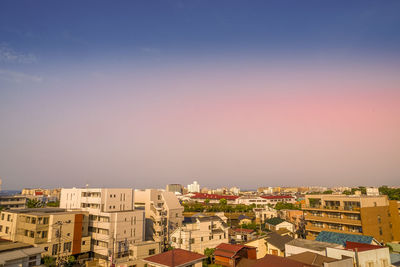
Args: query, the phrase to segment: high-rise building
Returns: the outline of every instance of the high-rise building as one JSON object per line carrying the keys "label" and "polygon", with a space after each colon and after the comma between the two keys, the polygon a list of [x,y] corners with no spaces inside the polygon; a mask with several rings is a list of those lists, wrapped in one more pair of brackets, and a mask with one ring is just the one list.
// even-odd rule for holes
{"label": "high-rise building", "polygon": [[169,241],[170,234],[173,230],[182,225],[183,217],[183,207],[174,193],[155,189],[147,189],[145,190],[135,190],[135,207],[140,208],[144,208],[146,220],[145,227],[145,232],[146,240],[152,240],[160,242],[161,250],[165,249]]}
{"label": "high-rise building", "polygon": [[189,184],[188,187],[188,192],[191,193],[199,193],[200,191],[200,186],[197,181],[194,181],[193,184]]}
{"label": "high-rise building", "polygon": [[144,241],[144,211],[134,209],[133,201],[134,197],[134,190],[126,188],[77,188],[65,189],[61,189],[60,207],[72,210],[78,209],[89,212],[89,233],[92,239],[91,250],[97,258],[107,258],[111,255],[114,262],[128,258],[129,250],[129,245]]}
{"label": "high-rise building", "polygon": [[302,207],[305,216],[307,237],[309,239],[313,239],[322,231],[328,231],[372,236],[380,242],[389,242],[395,240],[400,240],[400,220],[397,202],[388,200],[387,196],[382,196],[352,195],[347,196],[341,195],[306,195],[306,203]]}

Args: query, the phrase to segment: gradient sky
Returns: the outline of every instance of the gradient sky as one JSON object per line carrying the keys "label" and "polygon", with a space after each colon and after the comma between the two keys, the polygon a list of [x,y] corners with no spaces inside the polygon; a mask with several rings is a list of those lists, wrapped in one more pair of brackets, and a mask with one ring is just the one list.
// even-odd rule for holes
{"label": "gradient sky", "polygon": [[5,189],[19,189],[25,187],[89,186],[114,187],[163,187],[168,183],[181,183],[186,185],[194,180],[207,187],[238,185],[243,188],[255,188],[259,186],[334,185],[400,185],[400,1],[108,1],[24,1],[0,0],[0,174]]}

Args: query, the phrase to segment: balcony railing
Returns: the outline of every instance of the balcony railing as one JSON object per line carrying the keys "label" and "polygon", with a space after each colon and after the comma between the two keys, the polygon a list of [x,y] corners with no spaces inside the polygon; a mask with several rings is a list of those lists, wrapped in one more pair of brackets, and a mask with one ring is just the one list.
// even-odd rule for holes
{"label": "balcony railing", "polygon": [[317,209],[321,210],[338,211],[355,211],[359,212],[360,211],[360,207],[344,206],[337,206],[311,205],[302,205],[302,209]]}

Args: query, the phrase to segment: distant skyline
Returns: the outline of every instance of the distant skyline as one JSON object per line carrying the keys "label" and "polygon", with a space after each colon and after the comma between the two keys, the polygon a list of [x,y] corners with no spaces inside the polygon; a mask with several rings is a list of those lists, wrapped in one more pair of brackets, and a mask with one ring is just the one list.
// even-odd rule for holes
{"label": "distant skyline", "polygon": [[195,180],[205,187],[237,186],[254,189],[260,186],[340,185],[353,186],[400,185],[400,85],[400,1],[306,1],[79,1],[0,1],[0,175],[4,190],[28,187],[84,187],[87,183],[94,187],[163,187],[169,183],[188,184]]}

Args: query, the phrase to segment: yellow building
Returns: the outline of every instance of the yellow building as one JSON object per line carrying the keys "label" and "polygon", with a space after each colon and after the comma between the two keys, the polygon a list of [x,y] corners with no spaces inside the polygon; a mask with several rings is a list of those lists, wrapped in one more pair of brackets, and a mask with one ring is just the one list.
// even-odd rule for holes
{"label": "yellow building", "polygon": [[30,209],[8,210],[0,212],[0,238],[8,240],[21,242],[33,245],[43,248],[44,252],[41,254],[56,257],[65,258],[71,255],[76,255],[90,251],[90,237],[88,231],[88,213],[83,211],[69,211],[59,208],[40,208],[36,209]]}
{"label": "yellow building", "polygon": [[388,200],[387,196],[382,196],[352,195],[348,196],[342,195],[307,195],[305,205],[302,205],[306,222],[307,239],[313,239],[322,231],[330,231],[342,233],[365,235],[371,236],[381,242],[389,242],[395,240],[400,240],[400,233],[399,214],[397,208],[397,202]]}

